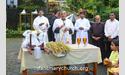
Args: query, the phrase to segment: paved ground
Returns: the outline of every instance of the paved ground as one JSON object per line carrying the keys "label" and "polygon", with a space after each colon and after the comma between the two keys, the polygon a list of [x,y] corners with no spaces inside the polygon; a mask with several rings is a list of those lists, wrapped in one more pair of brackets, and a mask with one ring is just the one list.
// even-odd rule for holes
{"label": "paved ground", "polygon": [[[20,64],[17,59],[18,54],[19,50],[22,40],[21,38],[8,38],[10,39],[6,39],[6,51],[7,49],[6,53],[7,57],[6,55],[6,64],[7,68],[6,66],[7,71],[7,75],[20,75],[19,70],[20,72]],[[106,71],[104,66],[102,65],[98,65],[98,70],[97,75],[106,75]],[[85,75],[82,73],[78,74],[77,75]],[[77,74],[69,74],[71,75],[75,75]]]}
{"label": "paved ground", "polygon": [[19,75],[20,65],[20,64],[17,59],[18,53],[21,43],[22,39],[19,39],[15,38],[17,39],[13,38],[15,39],[12,38],[10,39],[6,39],[6,51],[7,49],[6,53],[7,57],[6,55],[6,64],[7,68],[6,66],[7,70],[6,74],[7,72],[7,75]]}

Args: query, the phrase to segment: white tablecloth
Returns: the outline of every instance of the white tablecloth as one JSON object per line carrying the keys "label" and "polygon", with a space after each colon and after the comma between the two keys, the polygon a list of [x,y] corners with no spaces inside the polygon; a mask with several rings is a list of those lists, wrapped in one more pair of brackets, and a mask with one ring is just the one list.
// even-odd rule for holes
{"label": "white tablecloth", "polygon": [[34,56],[29,54],[26,49],[20,49],[19,55],[18,58],[19,59],[21,60],[21,71],[27,69],[31,69],[43,67],[56,66],[63,65],[67,65],[80,64],[91,63],[95,62],[99,63],[102,62],[100,50],[101,49],[97,47],[89,44],[86,46],[80,46],[79,49],[77,44],[73,44],[71,45],[67,45],[71,48],[71,52],[70,53],[65,56],[67,57],[58,58],[54,56],[51,54],[47,55],[49,54],[42,53],[42,56],[40,60],[35,60]]}

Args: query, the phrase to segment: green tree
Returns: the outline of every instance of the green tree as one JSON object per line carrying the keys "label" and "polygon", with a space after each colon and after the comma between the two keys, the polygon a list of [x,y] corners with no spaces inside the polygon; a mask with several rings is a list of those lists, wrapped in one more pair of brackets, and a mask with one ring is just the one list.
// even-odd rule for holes
{"label": "green tree", "polygon": [[32,10],[38,9],[44,7],[45,7],[45,2],[42,0],[20,0],[20,5],[17,7],[22,10],[24,9],[30,11],[34,11]]}
{"label": "green tree", "polygon": [[[69,12],[73,11],[78,12],[78,11],[80,8],[84,8],[87,9],[88,13],[88,17],[91,18],[92,18],[97,14],[101,15],[103,21],[104,19],[104,21],[108,18],[108,14],[111,12],[116,12],[114,13],[119,14],[119,0],[66,0],[67,6],[68,7],[68,11],[71,11]],[[117,17],[118,19],[118,14]]]}

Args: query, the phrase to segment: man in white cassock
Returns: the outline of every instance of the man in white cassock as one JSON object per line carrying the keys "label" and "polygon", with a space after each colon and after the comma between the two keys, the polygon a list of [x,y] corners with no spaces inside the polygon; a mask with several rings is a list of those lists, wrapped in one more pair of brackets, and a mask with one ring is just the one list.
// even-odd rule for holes
{"label": "man in white cassock", "polygon": [[111,12],[109,16],[110,19],[109,19],[106,21],[104,30],[106,38],[106,49],[107,53],[106,51],[106,57],[109,57],[111,52],[110,46],[111,44],[111,40],[117,38],[119,33],[119,22],[115,17],[115,13],[113,12]]}
{"label": "man in white cassock", "polygon": [[46,51],[48,51],[44,49],[44,42],[46,41],[42,40],[46,37],[43,37],[43,34],[41,32],[37,31],[26,30],[23,34],[23,35],[25,38],[23,40],[21,48],[26,48],[30,54],[32,54],[32,50],[34,50],[34,55],[36,59],[39,59],[41,56],[42,50]]}
{"label": "man in white cassock", "polygon": [[66,18],[67,14],[66,11],[61,11],[61,18],[55,20],[53,26],[53,30],[56,43],[57,41],[61,41],[65,43],[66,44],[72,44],[72,35],[74,32],[74,30],[73,23],[71,22],[72,21]]}
{"label": "man in white cassock", "polygon": [[[88,42],[88,31],[90,28],[90,23],[88,19],[86,18],[85,17],[86,12],[84,11],[82,11],[78,14],[80,14],[80,18],[76,20],[75,26],[76,34],[76,39],[79,38],[83,39],[84,37],[87,38],[87,44]],[[81,45],[83,43],[82,39],[81,41]],[[76,43],[77,43],[77,42],[76,41]]]}
{"label": "man in white cassock", "polygon": [[48,37],[47,32],[49,27],[50,27],[48,19],[44,16],[42,15],[44,14],[43,10],[39,10],[38,12],[38,16],[34,19],[33,24],[33,28],[37,31],[41,32],[43,36],[44,37],[46,38],[42,39],[46,42],[48,42]]}

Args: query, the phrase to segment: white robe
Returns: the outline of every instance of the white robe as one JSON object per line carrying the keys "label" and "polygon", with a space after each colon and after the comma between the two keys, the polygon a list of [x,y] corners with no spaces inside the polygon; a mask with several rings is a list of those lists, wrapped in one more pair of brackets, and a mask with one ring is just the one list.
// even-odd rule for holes
{"label": "white robe", "polygon": [[105,34],[106,37],[111,36],[111,38],[116,38],[114,37],[118,36],[119,32],[119,21],[115,19],[113,21],[109,20],[106,21],[105,26],[105,30],[104,28]]}
{"label": "white robe", "polygon": [[38,46],[40,45],[44,42],[45,43],[44,37],[45,38],[43,35],[45,34],[41,33],[40,33],[38,37],[36,33],[37,32],[32,32],[30,33],[24,35],[26,35],[24,39],[23,38],[22,46],[20,47],[25,48],[29,48],[30,40],[30,34],[32,34],[31,39],[31,44],[34,45],[35,45],[34,50],[34,55],[36,59],[39,59],[41,56],[41,48]]}
{"label": "white robe", "polygon": [[[31,40],[33,41],[31,41],[32,45],[38,46],[42,44],[42,43],[46,43],[47,41],[48,40],[43,40],[46,38],[43,33],[40,33],[37,37],[36,32],[32,32],[31,34],[32,34]],[[22,47],[23,48],[29,48],[28,45],[30,42],[30,34],[31,33],[27,34],[23,40]]]}
{"label": "white robe", "polygon": [[[60,32],[58,33],[54,33],[55,40],[57,41],[61,41],[65,43],[66,44],[68,40],[70,45],[71,43],[72,45],[72,34],[69,34],[69,31],[68,31],[64,33],[63,30],[66,28],[71,28],[72,32],[74,32],[74,27],[72,22],[70,21],[72,20],[66,19],[65,19],[64,23],[62,19],[57,19],[54,21],[53,28],[53,33],[57,27],[62,27],[60,26],[64,25],[64,27],[60,29]],[[64,24],[65,22],[65,25]]]}
{"label": "white robe", "polygon": [[[39,17],[41,16],[39,16],[35,18],[33,23],[33,27],[35,30],[40,32],[44,34],[45,37],[44,40],[48,41],[48,36],[47,32],[49,27],[50,27],[49,22],[47,18],[43,16]],[[43,23],[44,23],[41,27],[39,24]],[[48,26],[47,27],[47,25],[48,25]]]}
{"label": "white robe", "polygon": [[[90,23],[88,19],[84,18],[83,19],[79,18],[81,19],[77,19],[75,25],[75,30],[77,31],[76,34],[76,40],[78,37],[82,39],[85,37],[87,38],[87,44],[88,42],[88,31],[90,28]],[[80,30],[79,27],[83,27],[84,29],[85,30]],[[81,43],[83,43],[83,40],[81,40]]]}

